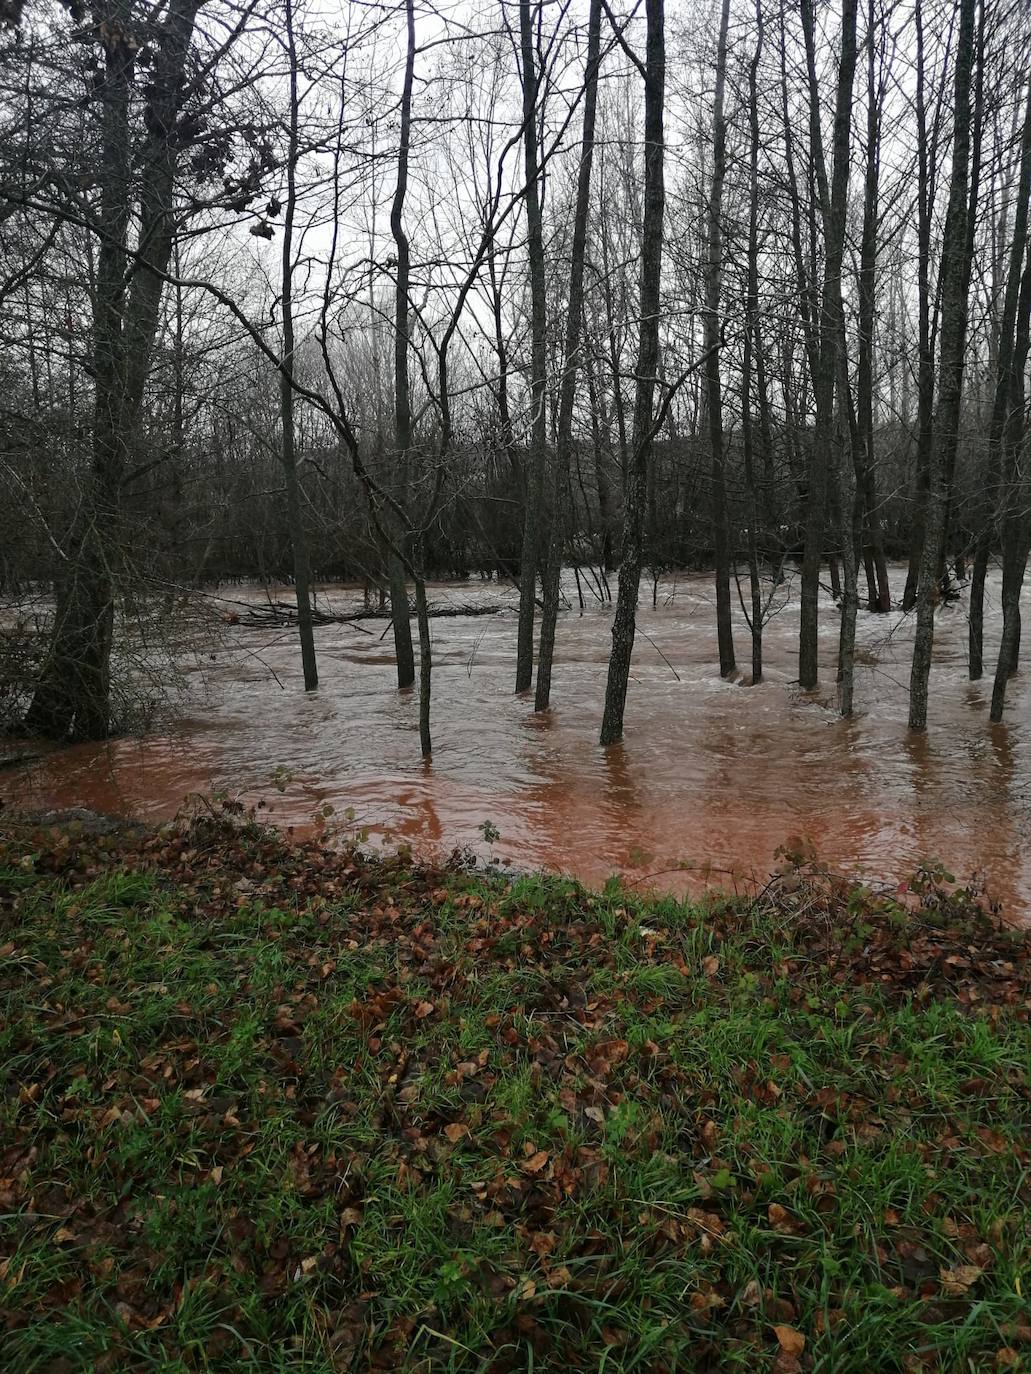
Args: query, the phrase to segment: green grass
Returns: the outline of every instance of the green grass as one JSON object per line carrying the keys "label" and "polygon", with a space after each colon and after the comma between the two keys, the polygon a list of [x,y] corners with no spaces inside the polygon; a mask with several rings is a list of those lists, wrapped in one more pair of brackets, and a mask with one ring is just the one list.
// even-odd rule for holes
{"label": "green grass", "polygon": [[630,1370],[965,1370],[1030,1367],[1028,944],[980,921],[969,898],[931,892],[918,913],[809,879],[763,900],[692,907],[536,877],[512,882],[289,849],[274,837],[208,825],[185,834],[98,842],[67,835],[0,838],[0,1365],[6,1374],[121,1371]]}

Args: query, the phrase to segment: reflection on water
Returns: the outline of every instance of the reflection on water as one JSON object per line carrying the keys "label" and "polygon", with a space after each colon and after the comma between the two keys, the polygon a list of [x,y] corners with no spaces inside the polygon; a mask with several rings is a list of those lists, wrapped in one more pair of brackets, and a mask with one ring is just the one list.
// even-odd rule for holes
{"label": "reflection on water", "polygon": [[[322,803],[351,808],[372,833],[439,856],[462,844],[488,853],[479,827],[488,820],[502,832],[493,852],[521,867],[543,866],[598,880],[615,871],[683,891],[708,875],[727,886],[768,875],[776,847],[803,836],[824,861],[880,879],[901,879],[924,859],[942,858],[959,878],[986,873],[990,889],[1018,919],[1031,912],[1031,862],[1024,842],[1031,826],[1030,699],[1022,675],[1011,683],[1003,726],[986,720],[992,681],[970,684],[965,674],[966,618],[962,603],[939,612],[929,734],[913,737],[905,729],[912,618],[860,616],[855,719],[843,723],[835,713],[833,674],[838,619],[828,601],[822,614],[823,689],[802,695],[795,684],[798,619],[796,588],[766,629],[764,683],[757,689],[718,679],[712,580],[685,576],[660,584],[657,607],[642,605],[623,743],[606,751],[597,746],[609,645],[609,608],[571,609],[560,622],[551,714],[535,718],[530,701],[514,697],[515,596],[490,584],[439,585],[430,593],[434,603],[507,603],[502,614],[434,619],[434,755],[431,765],[419,760],[417,698],[393,688],[393,663],[379,621],[317,630],[321,687],[305,696],[293,630],[228,627],[193,664],[189,716],[165,735],[61,750],[30,766],[0,774],[0,796],[21,806],[73,806],[158,819],[173,815],[188,792],[222,790],[268,800],[279,823],[304,825]],[[999,585],[990,581],[986,662],[993,663],[999,632]],[[335,588],[319,595],[321,606],[350,604],[354,591]],[[739,620],[736,643],[742,664],[750,660],[746,627]],[[270,784],[277,768],[292,776],[283,794]],[[257,590],[226,595],[262,599]]]}

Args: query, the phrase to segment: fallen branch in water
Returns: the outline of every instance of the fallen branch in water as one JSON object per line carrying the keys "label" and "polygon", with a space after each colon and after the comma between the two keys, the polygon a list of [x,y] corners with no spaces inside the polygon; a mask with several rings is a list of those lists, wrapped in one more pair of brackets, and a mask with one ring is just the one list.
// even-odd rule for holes
{"label": "fallen branch in water", "polygon": [[[297,609],[288,603],[270,602],[231,614],[226,618],[229,624],[265,628],[274,624],[297,624]],[[312,620],[314,625],[345,624],[370,620],[391,621],[390,609],[368,608],[347,612],[329,612],[312,608]],[[427,614],[431,618],[450,618],[495,615],[506,609],[500,604],[463,604],[430,607]]]}

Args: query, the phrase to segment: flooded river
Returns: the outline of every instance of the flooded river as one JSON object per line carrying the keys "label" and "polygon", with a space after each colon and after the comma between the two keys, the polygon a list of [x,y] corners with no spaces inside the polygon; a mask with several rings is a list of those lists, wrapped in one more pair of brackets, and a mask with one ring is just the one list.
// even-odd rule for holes
{"label": "flooded river", "polygon": [[[156,819],[172,817],[188,793],[221,790],[268,802],[278,823],[303,825],[327,802],[384,842],[409,841],[420,852],[443,856],[460,845],[518,866],[567,871],[596,882],[615,872],[652,886],[684,890],[708,881],[731,887],[766,878],[778,847],[802,837],[829,865],[885,880],[904,879],[920,861],[942,859],[961,880],[980,873],[1009,916],[1026,922],[1031,910],[1031,701],[1025,673],[1011,682],[1004,725],[988,724],[991,676],[976,685],[966,681],[966,599],[939,612],[928,734],[912,738],[904,728],[913,618],[860,615],[855,718],[845,723],[836,716],[834,686],[837,616],[828,596],[821,613],[823,691],[802,695],[797,686],[798,581],[783,588],[765,635],[766,678],[758,688],[719,680],[712,578],[690,575],[659,582],[655,607],[645,586],[622,745],[604,751],[597,745],[609,647],[611,608],[591,599],[580,613],[571,575],[566,589],[572,603],[559,622],[552,711],[542,718],[512,692],[516,631],[514,591],[480,582],[434,586],[433,605],[502,605],[499,613],[434,619],[433,760],[419,759],[416,695],[395,690],[390,636],[383,622],[327,625],[316,630],[321,684],[316,694],[303,694],[295,630],[227,624],[224,619],[269,596],[263,589],[220,591],[211,643],[183,666],[189,677],[184,718],[161,734],[62,749],[19,769],[0,772],[0,794],[9,806],[89,808]],[[986,662],[992,666],[1000,628],[998,580],[990,582]],[[359,603],[355,589],[329,588],[318,593],[321,609],[346,609]],[[750,664],[748,632],[739,613],[736,650],[742,667]],[[480,828],[488,822],[501,836],[489,845]]]}

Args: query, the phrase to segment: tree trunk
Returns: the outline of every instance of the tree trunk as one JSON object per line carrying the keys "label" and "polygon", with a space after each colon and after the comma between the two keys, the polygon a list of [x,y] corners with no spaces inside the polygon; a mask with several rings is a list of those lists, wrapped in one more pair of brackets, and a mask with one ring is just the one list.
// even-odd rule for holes
{"label": "tree trunk", "polygon": [[297,61],[293,22],[293,0],[284,0],[285,22],[289,68],[289,137],[286,198],[282,247],[281,298],[283,345],[280,380],[281,455],[286,491],[287,518],[293,557],[293,567],[304,685],[306,692],[318,687],[318,677],[310,598],[310,565],[307,538],[301,511],[301,495],[296,462],[294,408],[293,234],[296,205],[296,171],[299,154]]}
{"label": "tree trunk", "polygon": [[421,755],[428,759],[432,752],[430,720],[432,677],[432,647],[424,571],[424,550],[421,534],[414,542],[413,557],[416,574],[414,581],[415,588],[420,657],[419,724]]}
{"label": "tree trunk", "polygon": [[1012,385],[1004,434],[1006,478],[1006,508],[1003,526],[1003,633],[996,670],[990,714],[993,721],[1002,721],[1007,681],[1017,670],[1021,635],[1020,593],[1031,543],[1031,482],[1028,475],[1028,456],[1025,443],[1025,403],[1024,378],[1031,342],[1031,254],[1030,250],[1020,285],[1011,369]]}
{"label": "tree trunk", "polygon": [[730,576],[730,539],[725,480],[719,313],[722,270],[722,198],[726,167],[726,130],[724,100],[730,0],[723,0],[717,49],[716,78],[713,115],[713,170],[707,212],[705,279],[705,306],[703,325],[708,422],[711,453],[718,651],[721,677],[728,677],[736,668],[732,630]]}
{"label": "tree trunk", "polygon": [[867,141],[863,217],[858,286],[858,351],[855,465],[855,474],[865,516],[865,545],[868,550],[868,602],[871,612],[890,612],[891,604],[883,531],[878,507],[873,416],[874,373],[874,330],[876,315],[876,279],[879,221],[878,201],[879,189],[881,119],[883,99],[883,79],[877,80],[876,60],[881,50],[875,41],[876,15],[874,0],[870,0],[868,12],[867,52]]}
{"label": "tree trunk", "polygon": [[922,0],[916,0],[914,11],[916,47],[917,181],[918,287],[917,294],[918,326],[917,437],[910,537],[910,553],[902,605],[905,611],[912,609],[916,602],[927,514],[934,416],[934,344],[932,339],[930,272],[933,191],[937,145],[937,119],[930,148],[928,140],[925,88],[923,12]]}
{"label": "tree trunk", "polygon": [[926,729],[928,686],[933,647],[934,608],[937,597],[947,498],[947,475],[958,438],[967,327],[969,266],[967,260],[969,159],[971,131],[970,104],[976,0],[959,0],[959,19],[954,86],[954,132],[950,192],[943,244],[941,338],[938,400],[928,474],[927,502],[917,592],[917,621],[910,684],[909,728],[917,732]]}
{"label": "tree trunk", "polygon": [[564,349],[564,366],[561,384],[548,535],[548,555],[546,561],[535,701],[535,711],[543,711],[549,708],[555,633],[559,599],[562,541],[557,487],[561,474],[568,471],[571,463],[573,414],[579,360],[583,310],[584,272],[592,163],[593,159],[600,50],[601,0],[591,0],[589,15],[587,63],[585,78],[582,144],[574,215]]}
{"label": "tree trunk", "polygon": [[[93,294],[93,348],[94,406],[91,466],[68,543],[66,570],[58,592],[53,632],[24,724],[29,730],[55,738],[103,739],[112,729],[111,661],[114,627],[114,578],[123,556],[119,526],[120,490],[137,425],[158,320],[161,292],[173,241],[172,199],[179,147],[176,130],[185,67],[199,0],[173,0],[153,46],[156,57],[148,98],[149,136],[142,150],[134,149],[130,122],[138,46],[132,38],[133,18],[130,0],[112,0],[95,19],[104,39],[104,74],[97,91],[100,105],[100,137],[97,271]],[[134,153],[141,152],[139,249],[128,296],[126,290]]]}
{"label": "tree trunk", "polygon": [[615,505],[608,465],[611,448],[611,418],[607,411],[602,416],[601,411],[602,402],[595,379],[594,364],[588,353],[585,363],[585,370],[592,421],[592,439],[594,454],[594,471],[597,490],[601,531],[600,559],[603,573],[613,572],[615,566],[613,532],[615,520]]}
{"label": "tree trunk", "polygon": [[[407,189],[415,51],[414,10],[412,0],[406,0],[406,53],[401,103],[396,186],[390,213],[390,223],[397,259],[394,300],[394,435],[395,461],[404,486],[413,439],[408,360],[410,337],[410,247],[402,220]],[[391,540],[396,546],[390,551],[389,568],[391,606],[398,688],[408,688],[415,682],[415,670],[403,545],[407,533],[396,519],[392,524]]]}
{"label": "tree trunk", "polygon": [[[749,209],[748,213],[746,302],[741,384],[742,410],[742,446],[749,505],[748,530],[748,562],[751,610],[749,618],[752,652],[752,685],[758,685],[762,679],[763,635],[763,609],[758,550],[759,544],[757,528],[759,507],[754,452],[754,432],[751,403],[753,355],[760,355],[758,283],[758,157],[760,141],[757,86],[757,76],[764,43],[764,25],[761,0],[755,0],[756,44],[748,72],[749,151]],[[765,426],[761,420],[760,435],[765,464],[769,462]],[[760,379],[761,390],[765,379]]]}
{"label": "tree trunk", "polygon": [[799,641],[799,683],[805,690],[814,688],[818,679],[818,611],[819,579],[825,531],[828,480],[834,436],[834,398],[838,372],[838,351],[843,330],[841,284],[849,169],[850,130],[856,53],[856,0],[842,0],[841,39],[833,138],[833,168],[828,188],[820,121],[820,98],[815,66],[815,39],[812,0],[801,0],[809,85],[811,147],[824,229],[824,258],[817,369],[813,378],[816,418],[808,472],[808,504],[803,561]]}
{"label": "tree trunk", "polygon": [[644,121],[645,152],[644,201],[641,265],[639,343],[636,368],[633,453],[626,480],[621,562],[600,742],[605,746],[622,738],[625,702],[636,627],[636,612],[642,560],[642,529],[649,460],[652,446],[654,397],[659,358],[659,315],[664,203],[664,168],[663,119],[665,59],[663,0],[646,0],[645,116]]}
{"label": "tree trunk", "polygon": [[1027,248],[1029,205],[1031,198],[1031,95],[1028,91],[1022,132],[1020,169],[1014,211],[1014,223],[1002,312],[998,332],[996,380],[988,436],[987,477],[973,565],[969,614],[969,675],[971,680],[978,680],[983,674],[983,614],[984,590],[993,530],[992,507],[1000,503],[999,490],[1003,482],[1003,443],[1020,383],[1014,364],[1015,340],[1023,258]]}
{"label": "tree trunk", "polygon": [[545,263],[539,181],[537,100],[538,84],[530,0],[519,0],[523,132],[526,191],[525,198],[531,305],[531,416],[529,462],[521,561],[516,678],[516,693],[529,690],[533,675],[533,638],[537,581],[543,544],[543,512],[547,454],[546,449],[547,424],[546,403],[547,360]]}

